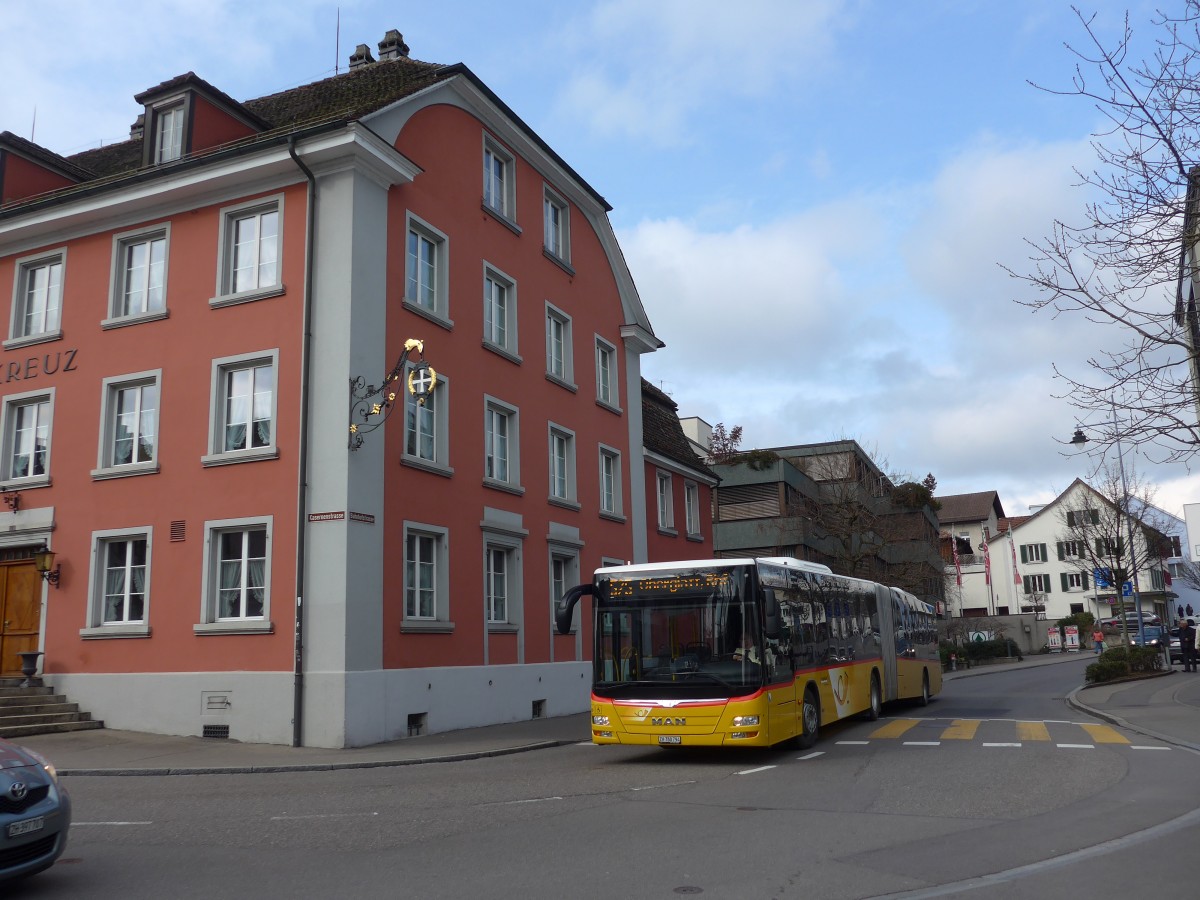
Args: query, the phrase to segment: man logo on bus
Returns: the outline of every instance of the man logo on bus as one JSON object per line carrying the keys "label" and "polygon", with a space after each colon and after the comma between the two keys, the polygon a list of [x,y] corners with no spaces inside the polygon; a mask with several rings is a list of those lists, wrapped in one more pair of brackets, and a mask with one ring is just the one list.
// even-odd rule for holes
{"label": "man logo on bus", "polygon": [[651,721],[652,726],[686,726],[686,718],[680,718],[664,717],[662,718],[652,718]]}

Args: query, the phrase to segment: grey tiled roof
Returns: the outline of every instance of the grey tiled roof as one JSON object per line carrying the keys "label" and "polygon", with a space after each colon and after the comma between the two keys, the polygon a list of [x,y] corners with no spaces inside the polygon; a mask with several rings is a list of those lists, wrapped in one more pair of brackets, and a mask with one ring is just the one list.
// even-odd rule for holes
{"label": "grey tiled roof", "polygon": [[981,492],[935,497],[941,505],[938,514],[939,521],[945,523],[983,522],[987,520],[994,510],[998,519],[1005,515],[996,490]]}
{"label": "grey tiled roof", "polygon": [[684,433],[677,414],[678,406],[669,396],[646,380],[642,378],[642,409],[643,445],[647,450],[715,479],[715,473],[694,452]]}

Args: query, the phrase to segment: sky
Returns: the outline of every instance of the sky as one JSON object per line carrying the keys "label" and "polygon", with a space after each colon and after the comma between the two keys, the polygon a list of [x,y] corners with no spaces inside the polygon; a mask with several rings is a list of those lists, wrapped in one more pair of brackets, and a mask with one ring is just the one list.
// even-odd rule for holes
{"label": "sky", "polygon": [[[1032,294],[1004,269],[1029,270],[1027,239],[1045,237],[1055,218],[1078,222],[1086,200],[1071,167],[1091,168],[1090,136],[1103,122],[1088,102],[1039,91],[1028,82],[1067,89],[1076,63],[1063,44],[1086,38],[1069,5],[1059,0],[742,0],[732,3],[709,0],[449,0],[420,4],[359,0],[153,0],[0,0],[0,126],[64,155],[128,138],[140,91],[189,70],[242,101],[344,72],[356,44],[376,45],[390,27],[402,32],[414,59],[465,64],[612,205],[611,220],[662,349],[643,358],[643,375],[678,402],[680,415],[743,428],[742,449],[854,438],[889,472],[919,480],[932,472],[940,495],[997,490],[1007,514],[1022,515],[1094,470],[1099,458],[1065,454],[1078,420],[1051,366],[1082,374],[1088,353],[1122,345],[1123,335],[1076,318],[1034,313],[1016,301]],[[1200,498],[1200,466],[1157,465],[1126,448],[1126,466],[1156,486],[1156,504],[1175,515]],[[1102,37],[1118,34],[1127,8],[1136,30],[1149,36],[1155,4],[1078,0]]]}

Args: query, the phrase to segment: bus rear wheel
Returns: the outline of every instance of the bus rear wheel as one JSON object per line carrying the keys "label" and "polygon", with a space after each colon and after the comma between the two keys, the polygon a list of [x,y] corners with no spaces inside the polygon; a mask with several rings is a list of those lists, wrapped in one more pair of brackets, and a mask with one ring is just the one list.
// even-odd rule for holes
{"label": "bus rear wheel", "polygon": [[924,671],[922,682],[922,690],[921,695],[918,701],[919,705],[923,707],[929,705],[931,695],[929,682],[928,673]]}
{"label": "bus rear wheel", "polygon": [[801,707],[801,733],[796,740],[801,749],[808,749],[815,745],[818,736],[820,720],[819,703],[813,688],[809,687],[805,691]]}
{"label": "bus rear wheel", "polygon": [[880,685],[878,675],[873,672],[871,677],[869,706],[863,714],[863,718],[867,721],[874,721],[878,720],[881,714],[882,706],[882,698]]}

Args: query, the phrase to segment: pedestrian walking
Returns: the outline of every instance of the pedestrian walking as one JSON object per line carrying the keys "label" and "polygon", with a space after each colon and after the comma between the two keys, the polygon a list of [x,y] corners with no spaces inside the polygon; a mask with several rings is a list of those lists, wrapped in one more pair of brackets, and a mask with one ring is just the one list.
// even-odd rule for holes
{"label": "pedestrian walking", "polygon": [[1092,636],[1097,656],[1105,651],[1104,641],[1104,634],[1101,628],[1098,625],[1094,630]]}
{"label": "pedestrian walking", "polygon": [[1192,619],[1186,620],[1180,620],[1179,635],[1182,660],[1185,672],[1197,672],[1197,630]]}

